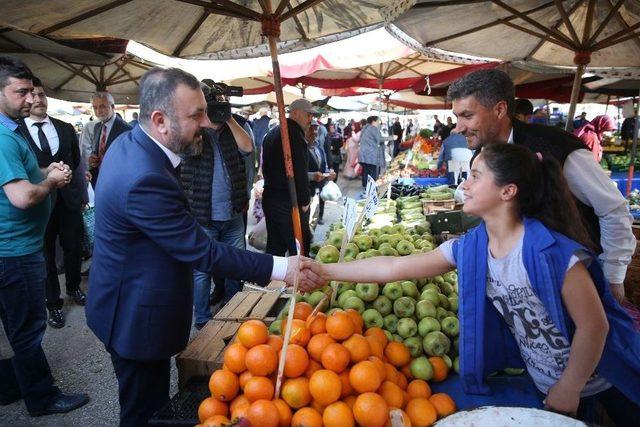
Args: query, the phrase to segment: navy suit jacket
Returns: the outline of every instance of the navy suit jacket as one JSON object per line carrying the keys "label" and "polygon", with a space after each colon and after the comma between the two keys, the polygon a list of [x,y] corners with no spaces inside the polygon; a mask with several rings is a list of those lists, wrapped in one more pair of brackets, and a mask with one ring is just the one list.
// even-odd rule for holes
{"label": "navy suit jacket", "polygon": [[[126,132],[132,129],[132,127],[116,114],[114,120],[112,127],[107,137],[106,144],[106,150],[108,150],[117,137]],[[95,126],[92,144],[92,155],[98,155],[101,135],[104,124],[101,122]],[[101,169],[101,165],[96,168],[89,168],[92,175],[92,183],[95,187],[97,183],[97,179]]]}
{"label": "navy suit jacket", "polygon": [[192,269],[212,273],[217,276],[265,283],[270,279],[274,260],[268,255],[245,251],[211,240],[189,212],[188,203],[176,173],[165,153],[143,132],[139,125],[120,136],[108,150],[101,166],[100,179],[96,188],[95,241],[86,308],[88,326],[107,347],[115,350],[121,357],[138,360],[156,360],[168,358],[182,350],[187,345],[192,317]]}

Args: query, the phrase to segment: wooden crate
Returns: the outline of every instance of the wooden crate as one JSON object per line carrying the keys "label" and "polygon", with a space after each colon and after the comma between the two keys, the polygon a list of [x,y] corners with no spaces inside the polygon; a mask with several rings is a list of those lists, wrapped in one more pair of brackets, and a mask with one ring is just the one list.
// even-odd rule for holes
{"label": "wooden crate", "polygon": [[183,387],[192,376],[208,376],[222,365],[222,358],[224,350],[233,339],[241,323],[248,319],[257,319],[262,320],[267,324],[271,323],[288,300],[288,295],[279,292],[283,282],[273,282],[266,288],[274,292],[246,291],[236,293],[197,334],[187,346],[176,358],[176,365],[178,369],[179,388]]}
{"label": "wooden crate", "polygon": [[422,200],[424,214],[427,215],[439,212],[448,211],[455,209],[456,203],[454,199],[448,199],[446,200]]}

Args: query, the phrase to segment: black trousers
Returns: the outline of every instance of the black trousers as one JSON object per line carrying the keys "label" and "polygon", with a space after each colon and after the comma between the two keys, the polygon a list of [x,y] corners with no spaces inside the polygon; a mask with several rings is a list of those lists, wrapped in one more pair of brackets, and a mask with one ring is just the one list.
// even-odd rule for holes
{"label": "black trousers", "polygon": [[333,181],[336,183],[337,183],[340,167],[341,162],[333,162],[332,165],[332,167],[335,172],[335,177]]}
{"label": "black trousers", "polygon": [[121,357],[112,348],[106,348],[110,354],[118,382],[120,411],[120,427],[142,427],[147,426],[149,420],[169,399],[170,371],[170,359],[154,360],[150,361],[144,360],[132,360]]}
{"label": "black trousers", "polygon": [[363,169],[362,174],[362,185],[365,189],[366,188],[368,176],[370,176],[375,180],[377,180],[379,172],[379,170],[378,166],[371,164],[364,163],[360,163]]}
{"label": "black trousers", "polygon": [[63,300],[60,296],[61,292],[56,263],[56,239],[59,238],[63,253],[65,271],[66,287],[67,292],[78,290],[81,280],[81,261],[82,255],[83,221],[81,211],[68,208],[62,197],[58,194],[46,229],[44,242],[47,271],[46,292],[46,305],[49,310],[62,308]]}
{"label": "black trousers", "polygon": [[[293,229],[293,223],[290,214],[286,217],[281,213],[270,213],[265,210],[265,218],[267,230],[267,238],[266,253],[276,256],[284,256],[288,251],[290,256],[297,254],[297,251]],[[303,239],[303,250],[305,255],[309,254],[311,238],[311,234],[309,226],[309,212],[304,212],[300,211]]]}

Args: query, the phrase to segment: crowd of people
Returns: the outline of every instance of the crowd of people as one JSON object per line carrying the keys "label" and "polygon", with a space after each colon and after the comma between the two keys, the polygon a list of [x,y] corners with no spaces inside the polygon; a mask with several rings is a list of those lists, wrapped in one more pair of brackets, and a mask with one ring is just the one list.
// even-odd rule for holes
{"label": "crowd of people", "polygon": [[[376,177],[386,165],[385,149],[415,130],[394,122],[388,139],[382,136],[378,115],[359,122],[319,124],[317,109],[305,98],[292,102],[286,122],[291,146],[292,176],[285,169],[281,128],[263,110],[253,123],[238,114],[211,114],[211,103],[223,100],[189,73],[175,68],[148,70],[140,80],[140,112],[136,123],[127,123],[115,114],[113,98],[108,92],[97,92],[91,99],[96,119],[77,137],[72,127],[49,117],[43,85],[23,63],[3,56],[0,63],[0,316],[14,356],[0,355],[0,405],[23,399],[31,416],[67,412],[88,403],[89,395],[63,393],[56,386],[41,345],[47,322],[54,327],[64,324],[53,242],[59,237],[64,251],[66,291],[76,304],[85,305],[87,324],[108,352],[118,383],[121,426],[143,426],[169,398],[170,358],[186,347],[192,325],[199,329],[212,317],[211,290],[222,303],[240,289],[240,280],[263,284],[276,279],[291,284],[298,273],[301,291],[315,290],[330,281],[383,282],[436,275],[458,267],[462,294],[461,317],[475,321],[463,323],[463,382],[468,393],[487,393],[486,375],[503,367],[525,366],[549,409],[585,418],[586,408],[597,400],[619,425],[640,425],[640,338],[620,305],[626,269],[636,245],[627,204],[578,137],[556,128],[518,120],[512,80],[499,70],[481,70],[462,77],[447,89],[457,121],[436,122],[436,133],[443,141],[443,162],[463,157],[471,163],[471,174],[463,185],[466,212],[484,219],[478,228],[430,253],[323,266],[295,254],[310,252],[310,201],[325,183],[337,180],[344,154],[343,177]],[[266,254],[245,250],[248,205],[255,174],[264,178],[262,204],[267,230]],[[87,295],[80,289],[82,242],[82,210],[86,205],[87,181],[95,185],[95,235]],[[299,216],[303,241],[296,243],[292,216]]]}

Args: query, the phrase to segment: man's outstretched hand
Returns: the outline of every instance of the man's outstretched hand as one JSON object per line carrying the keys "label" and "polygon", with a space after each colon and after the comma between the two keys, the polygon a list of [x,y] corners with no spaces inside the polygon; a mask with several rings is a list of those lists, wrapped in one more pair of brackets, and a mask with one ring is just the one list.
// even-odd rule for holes
{"label": "man's outstretched hand", "polygon": [[299,278],[298,288],[300,292],[310,292],[325,285],[327,281],[323,278],[321,265],[306,257],[290,256],[292,257],[288,257],[288,265],[286,275],[284,281],[290,286],[294,286],[295,275],[298,270]]}

